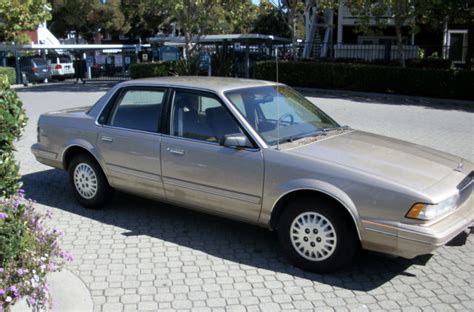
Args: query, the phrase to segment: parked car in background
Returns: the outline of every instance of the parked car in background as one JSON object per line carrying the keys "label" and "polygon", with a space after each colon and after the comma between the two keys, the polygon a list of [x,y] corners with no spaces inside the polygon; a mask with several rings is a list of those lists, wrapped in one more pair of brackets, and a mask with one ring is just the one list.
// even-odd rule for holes
{"label": "parked car in background", "polygon": [[410,143],[341,126],[295,90],[282,84],[255,80],[205,77],[169,77],[125,82],[115,86],[93,106],[43,114],[38,121],[38,142],[31,147],[38,162],[68,171],[71,187],[78,202],[87,207],[98,207],[104,204],[116,189],[259,225],[277,232],[283,249],[294,264],[311,271],[326,272],[335,270],[351,262],[360,248],[411,258],[431,252],[459,235],[466,237],[474,218],[473,188],[474,164],[459,157]]}
{"label": "parked car in background", "polygon": [[75,74],[75,70],[74,67],[73,62],[70,56],[64,55],[52,55],[47,57],[50,62],[50,66],[53,79],[56,79],[61,81],[69,78],[73,78]]}
{"label": "parked car in background", "polygon": [[39,57],[22,57],[20,60],[20,69],[22,77],[22,82],[25,86],[31,83],[48,82],[51,78],[51,74],[50,67],[47,61]]}

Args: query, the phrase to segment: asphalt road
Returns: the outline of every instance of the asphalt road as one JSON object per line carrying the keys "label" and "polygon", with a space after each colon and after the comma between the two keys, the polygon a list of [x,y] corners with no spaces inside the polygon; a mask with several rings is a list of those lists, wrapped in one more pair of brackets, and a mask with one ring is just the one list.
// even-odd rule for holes
{"label": "asphalt road", "polygon": [[[432,254],[411,260],[391,258],[364,252],[353,266],[335,274],[321,275],[305,272],[289,265],[279,250],[274,235],[263,229],[123,194],[116,195],[115,199],[102,210],[87,210],[75,203],[69,190],[66,173],[38,164],[28,149],[36,139],[36,120],[42,112],[91,104],[109,88],[108,84],[73,85],[61,84],[17,89],[30,119],[22,139],[17,145],[24,185],[27,195],[37,201],[38,210],[52,209],[53,214],[52,225],[65,231],[64,246],[76,258],[67,268],[81,278],[91,292],[95,311],[164,310],[205,310],[262,311],[295,310],[359,310],[402,309],[408,311],[431,310],[447,311],[458,310],[472,310],[474,306],[474,236],[470,236],[465,246],[440,248]],[[312,101],[342,124],[347,124],[355,128],[398,138],[436,148],[474,161],[474,113],[463,104],[414,98],[334,92],[308,92]]]}

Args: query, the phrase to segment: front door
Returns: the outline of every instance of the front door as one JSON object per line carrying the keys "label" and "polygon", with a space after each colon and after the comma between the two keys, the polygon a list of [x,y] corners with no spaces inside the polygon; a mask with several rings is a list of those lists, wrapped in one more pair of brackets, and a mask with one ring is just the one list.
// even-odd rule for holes
{"label": "front door", "polygon": [[164,191],[161,179],[160,154],[161,134],[157,133],[160,128],[162,107],[165,99],[165,90],[153,88],[133,88],[122,90],[106,119],[104,124],[99,133],[97,146],[105,164],[110,184],[117,188],[152,197],[164,197]]}
{"label": "front door", "polygon": [[222,102],[214,94],[180,90],[176,90],[171,104],[169,135],[162,138],[162,147],[161,152],[163,180],[167,198],[173,201],[189,205],[218,214],[225,215],[256,223],[261,208],[263,179],[263,159],[262,152],[257,148],[240,149],[225,147],[220,144],[227,134],[244,133],[236,120]]}

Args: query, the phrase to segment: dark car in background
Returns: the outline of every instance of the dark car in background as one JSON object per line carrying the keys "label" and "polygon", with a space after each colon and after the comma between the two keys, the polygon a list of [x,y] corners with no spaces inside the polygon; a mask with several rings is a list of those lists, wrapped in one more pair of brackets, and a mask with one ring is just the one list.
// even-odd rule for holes
{"label": "dark car in background", "polygon": [[47,61],[41,58],[37,57],[25,57],[20,59],[20,67],[22,83],[26,86],[29,83],[33,83],[46,82],[51,79],[51,72],[50,67]]}

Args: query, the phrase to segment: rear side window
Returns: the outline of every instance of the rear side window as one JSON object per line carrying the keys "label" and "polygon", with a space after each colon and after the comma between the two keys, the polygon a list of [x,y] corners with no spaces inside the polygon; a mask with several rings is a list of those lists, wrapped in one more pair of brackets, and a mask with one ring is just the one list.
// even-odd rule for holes
{"label": "rear side window", "polygon": [[142,90],[132,89],[126,91],[119,99],[114,108],[109,118],[108,125],[117,127],[152,132],[157,132],[160,126],[161,116],[165,92],[164,90]]}

